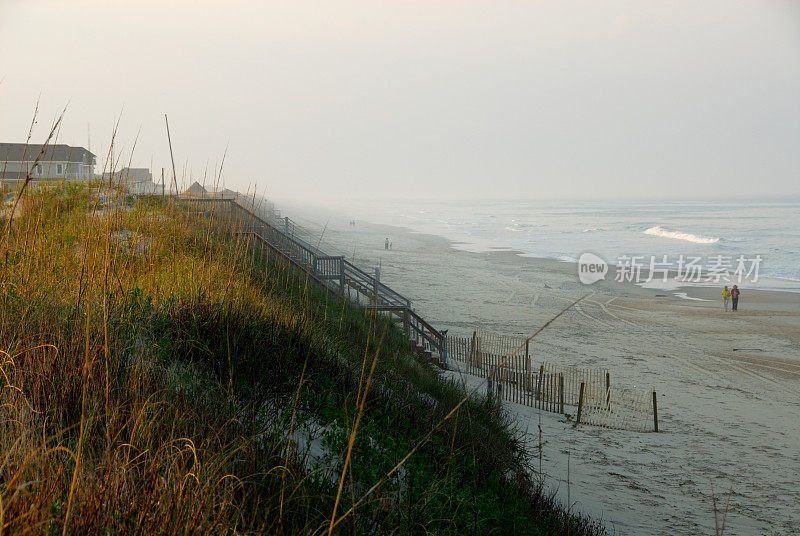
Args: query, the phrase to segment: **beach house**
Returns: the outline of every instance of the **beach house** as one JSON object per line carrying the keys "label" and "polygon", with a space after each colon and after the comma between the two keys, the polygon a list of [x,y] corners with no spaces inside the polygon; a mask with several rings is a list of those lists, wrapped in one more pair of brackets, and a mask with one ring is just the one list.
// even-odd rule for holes
{"label": "beach house", "polygon": [[[124,167],[118,171],[113,172],[113,179],[115,183],[126,184],[131,184],[152,181],[152,174],[149,168],[136,168]],[[108,172],[103,172],[103,178],[104,182],[108,180],[110,173]]]}
{"label": "beach house", "polygon": [[194,182],[180,195],[183,197],[204,198],[235,199],[239,196],[238,192],[222,187],[203,186],[198,182]]}
{"label": "beach house", "polygon": [[133,194],[152,195],[160,195],[165,192],[165,188],[163,184],[155,183],[152,180],[152,174],[149,168],[135,168],[125,167],[112,173],[106,172],[103,175],[103,182],[107,183],[110,176],[115,186]]}
{"label": "beach house", "polygon": [[29,174],[33,181],[47,181],[62,180],[77,181],[94,179],[94,167],[96,163],[96,156],[85,148],[59,144],[46,145],[42,151],[42,145],[35,145],[23,143],[0,143],[0,182],[5,183],[24,181]]}

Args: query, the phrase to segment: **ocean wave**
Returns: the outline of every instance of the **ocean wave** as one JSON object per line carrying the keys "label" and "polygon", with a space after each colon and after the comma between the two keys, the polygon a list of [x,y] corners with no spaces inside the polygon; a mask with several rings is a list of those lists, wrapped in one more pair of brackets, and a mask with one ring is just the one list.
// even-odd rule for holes
{"label": "ocean wave", "polygon": [[513,232],[524,232],[526,229],[519,228],[511,226],[508,226],[504,229]]}
{"label": "ocean wave", "polygon": [[677,231],[671,231],[664,229],[659,226],[654,226],[643,231],[643,233],[648,235],[681,240],[701,244],[713,244],[722,240],[718,237],[710,237]]}
{"label": "ocean wave", "polygon": [[594,228],[587,228],[582,231],[584,233],[601,231],[604,230],[600,228],[596,228],[592,227]]}

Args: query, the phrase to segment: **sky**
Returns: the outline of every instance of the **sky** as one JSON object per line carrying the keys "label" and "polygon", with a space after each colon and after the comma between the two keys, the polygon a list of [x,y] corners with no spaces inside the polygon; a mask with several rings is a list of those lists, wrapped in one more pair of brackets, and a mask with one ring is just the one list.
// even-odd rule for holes
{"label": "sky", "polygon": [[24,142],[38,101],[39,112],[31,141],[42,143],[59,111],[67,107],[58,142],[90,147],[104,167],[116,122],[115,161],[172,175],[164,114],[168,114],[179,182],[221,180],[228,188],[256,192],[281,200],[324,204],[356,199],[482,199],[764,197],[800,196],[800,1],[615,2],[537,1],[239,1],[0,0],[0,141]]}

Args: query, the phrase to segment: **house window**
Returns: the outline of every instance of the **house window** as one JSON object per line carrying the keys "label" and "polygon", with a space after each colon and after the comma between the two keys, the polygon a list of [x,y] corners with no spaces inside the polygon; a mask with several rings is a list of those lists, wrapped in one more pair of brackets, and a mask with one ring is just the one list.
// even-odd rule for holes
{"label": "house window", "polygon": [[57,164],[57,174],[60,175],[63,173],[63,164]]}

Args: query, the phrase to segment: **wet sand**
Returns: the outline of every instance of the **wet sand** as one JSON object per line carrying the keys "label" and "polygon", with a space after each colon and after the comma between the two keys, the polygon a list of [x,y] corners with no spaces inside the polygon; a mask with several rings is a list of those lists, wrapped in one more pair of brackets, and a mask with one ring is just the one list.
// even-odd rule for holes
{"label": "wet sand", "polygon": [[[581,294],[590,295],[534,339],[530,347],[533,357],[570,365],[606,367],[614,385],[655,389],[658,393],[660,433],[636,433],[582,425],[574,429],[560,416],[505,402],[536,459],[540,421],[543,435],[542,469],[564,503],[604,521],[612,534],[714,534],[712,489],[723,506],[732,487],[725,535],[794,534],[800,523],[800,293],[742,290],[739,312],[724,312],[718,288],[686,288],[664,291],[606,280],[587,287],[578,281],[575,265],[548,259],[523,257],[508,251],[473,253],[456,250],[448,240],[399,228],[358,222],[354,227],[332,217],[325,232],[325,241],[363,267],[381,265],[381,280],[411,299],[415,308],[433,325],[463,336],[478,328],[511,335],[529,335]],[[391,238],[392,250],[384,250],[384,237]]]}

